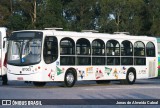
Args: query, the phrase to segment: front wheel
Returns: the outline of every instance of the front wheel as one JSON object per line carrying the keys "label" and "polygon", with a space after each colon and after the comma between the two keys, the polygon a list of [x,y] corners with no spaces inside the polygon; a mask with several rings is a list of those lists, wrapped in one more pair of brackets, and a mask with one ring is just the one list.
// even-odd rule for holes
{"label": "front wheel", "polygon": [[46,85],[46,82],[33,82],[34,85],[38,87],[42,87]]}
{"label": "front wheel", "polygon": [[73,71],[68,71],[65,75],[64,83],[66,87],[73,87],[76,81],[76,77]]}

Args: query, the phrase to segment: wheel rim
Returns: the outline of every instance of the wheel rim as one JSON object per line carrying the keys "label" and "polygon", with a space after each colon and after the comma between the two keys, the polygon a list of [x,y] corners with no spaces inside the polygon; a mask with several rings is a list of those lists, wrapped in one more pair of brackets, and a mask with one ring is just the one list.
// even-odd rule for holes
{"label": "wheel rim", "polygon": [[72,84],[74,80],[74,77],[72,73],[68,73],[66,79],[68,83],[68,84]]}
{"label": "wheel rim", "polygon": [[133,82],[134,80],[134,76],[133,72],[130,72],[128,77],[129,79],[129,81]]}

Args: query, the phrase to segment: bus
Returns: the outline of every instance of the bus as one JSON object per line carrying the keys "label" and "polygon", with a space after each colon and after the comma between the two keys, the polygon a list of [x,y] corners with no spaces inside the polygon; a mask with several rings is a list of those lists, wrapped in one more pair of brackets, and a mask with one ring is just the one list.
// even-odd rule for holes
{"label": "bus", "polygon": [[16,31],[11,34],[9,41],[9,45],[7,59],[7,72],[8,80],[25,81],[31,81],[36,86],[44,86],[48,82],[63,82],[66,87],[70,87],[74,86],[75,82],[78,81],[92,80],[97,82],[98,84],[103,83],[108,83],[112,80],[117,80],[124,84],[134,84],[136,79],[144,79],[157,77],[158,73],[157,45],[157,41],[155,37],[139,36],[133,36],[125,34],[113,34],[88,32],[87,31],[81,32],[66,31],[53,29],[48,29],[41,30],[26,30]]}
{"label": "bus", "polygon": [[158,51],[158,76],[160,76],[160,38],[157,38]]}
{"label": "bus", "polygon": [[6,83],[7,79],[7,75],[6,77],[7,73],[6,62],[5,58],[7,50],[6,46],[7,48],[6,43],[6,32],[7,28],[3,27],[0,27],[0,76],[2,77],[3,83]]}

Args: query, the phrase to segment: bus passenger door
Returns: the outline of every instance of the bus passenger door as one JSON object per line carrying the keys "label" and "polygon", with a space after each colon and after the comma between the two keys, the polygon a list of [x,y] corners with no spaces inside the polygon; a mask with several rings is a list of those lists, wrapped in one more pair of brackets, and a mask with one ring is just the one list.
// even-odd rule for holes
{"label": "bus passenger door", "polygon": [[58,56],[58,41],[56,37],[52,36],[46,36],[44,43],[43,55],[45,63],[48,64],[52,63],[57,60]]}

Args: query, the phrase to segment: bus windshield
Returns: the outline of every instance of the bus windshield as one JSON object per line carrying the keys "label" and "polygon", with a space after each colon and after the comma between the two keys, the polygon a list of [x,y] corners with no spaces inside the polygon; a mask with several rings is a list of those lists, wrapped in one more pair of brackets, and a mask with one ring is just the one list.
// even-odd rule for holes
{"label": "bus windshield", "polygon": [[9,41],[8,58],[7,56],[8,60],[8,64],[19,66],[23,66],[36,64],[40,62],[41,58],[41,53],[42,39],[42,35],[36,36],[36,34],[34,33],[17,33],[12,36],[11,37]]}

